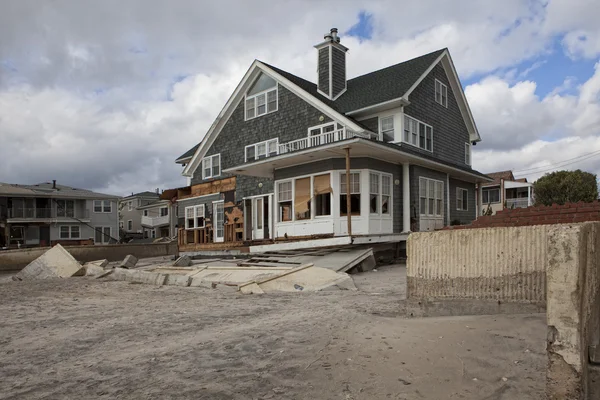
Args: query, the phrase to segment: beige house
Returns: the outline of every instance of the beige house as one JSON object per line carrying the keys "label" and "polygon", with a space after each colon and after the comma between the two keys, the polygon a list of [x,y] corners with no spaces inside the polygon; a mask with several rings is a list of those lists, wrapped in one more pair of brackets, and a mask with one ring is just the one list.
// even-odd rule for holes
{"label": "beige house", "polygon": [[172,237],[177,235],[176,224],[177,226],[177,217],[175,212],[173,212],[173,206],[169,200],[158,200],[151,203],[138,207],[137,209],[141,214],[141,224],[144,238]]}
{"label": "beige house", "polygon": [[142,211],[138,210],[138,207],[144,206],[159,200],[158,188],[155,192],[146,191],[130,195],[121,199],[119,203],[119,228],[129,235],[136,235],[141,238],[143,234],[142,219]]}
{"label": "beige house", "polygon": [[482,189],[480,193],[482,193],[482,209],[477,212],[481,215],[490,207],[493,214],[505,208],[524,208],[533,205],[534,199],[533,183],[527,182],[526,178],[515,179],[511,170],[498,172],[490,173],[486,175],[493,178],[493,182],[482,185]]}

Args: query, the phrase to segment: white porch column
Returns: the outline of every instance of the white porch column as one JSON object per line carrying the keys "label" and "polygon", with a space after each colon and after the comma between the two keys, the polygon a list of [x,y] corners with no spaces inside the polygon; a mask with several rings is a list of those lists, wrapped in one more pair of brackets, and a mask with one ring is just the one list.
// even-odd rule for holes
{"label": "white porch column", "polygon": [[531,186],[528,186],[528,206],[529,206],[533,205],[531,203]]}
{"label": "white porch column", "polygon": [[403,174],[402,180],[403,186],[403,225],[402,232],[406,233],[410,232],[410,190],[409,167],[409,163],[403,163],[403,168],[402,166]]}
{"label": "white porch column", "polygon": [[481,216],[482,216],[483,211],[482,194],[482,183],[478,183],[477,186],[478,186],[477,199],[477,214],[476,218],[478,218]]}

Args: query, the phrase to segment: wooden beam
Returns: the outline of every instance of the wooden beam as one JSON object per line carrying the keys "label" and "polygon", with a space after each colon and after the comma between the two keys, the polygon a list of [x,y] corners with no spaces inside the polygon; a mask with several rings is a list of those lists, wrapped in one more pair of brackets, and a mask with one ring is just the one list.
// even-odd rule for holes
{"label": "wooden beam", "polygon": [[347,200],[346,198],[347,216],[347,226],[348,236],[352,236],[351,210],[350,181],[350,148],[346,146],[345,151],[346,173],[346,192]]}

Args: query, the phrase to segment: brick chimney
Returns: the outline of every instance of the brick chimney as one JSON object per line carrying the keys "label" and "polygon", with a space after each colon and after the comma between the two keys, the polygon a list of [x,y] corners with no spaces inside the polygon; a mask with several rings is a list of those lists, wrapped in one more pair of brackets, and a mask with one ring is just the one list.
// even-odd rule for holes
{"label": "brick chimney", "polygon": [[329,33],[325,34],[323,42],[315,46],[318,52],[318,58],[317,62],[318,68],[318,91],[323,95],[331,99],[335,99],[345,92],[346,88],[346,53],[349,49],[340,44],[340,39],[337,28],[332,28]]}

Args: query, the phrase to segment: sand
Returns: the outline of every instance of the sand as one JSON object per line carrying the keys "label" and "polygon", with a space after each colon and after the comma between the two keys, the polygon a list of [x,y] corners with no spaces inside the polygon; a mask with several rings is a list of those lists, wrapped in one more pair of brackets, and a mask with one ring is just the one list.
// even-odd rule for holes
{"label": "sand", "polygon": [[167,286],[159,287],[93,279],[89,277],[21,282],[0,278],[0,399],[385,399],[543,399],[545,360],[545,314],[407,319],[400,313],[405,290],[405,269],[397,266],[353,276],[359,291],[255,295],[243,295],[233,291]]}

